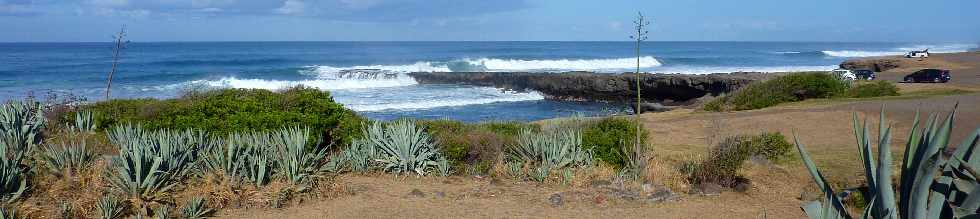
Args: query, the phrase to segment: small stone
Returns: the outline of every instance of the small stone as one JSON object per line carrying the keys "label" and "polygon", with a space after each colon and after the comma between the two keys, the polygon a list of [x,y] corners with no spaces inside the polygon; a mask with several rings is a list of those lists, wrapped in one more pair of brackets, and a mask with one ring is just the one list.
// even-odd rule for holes
{"label": "small stone", "polygon": [[652,184],[646,183],[641,185],[641,188],[644,193],[649,193],[653,191],[654,191],[654,186]]}
{"label": "small stone", "polygon": [[605,196],[601,194],[597,194],[593,199],[593,202],[598,205],[604,204],[607,200]]}
{"label": "small stone", "polygon": [[710,196],[715,196],[720,195],[723,188],[719,185],[714,183],[703,183],[697,186],[698,190],[701,195]]}
{"label": "small stone", "polygon": [[558,207],[562,205],[563,205],[563,198],[561,194],[557,193],[550,196],[549,201],[552,205],[554,207]]}
{"label": "small stone", "polygon": [[445,197],[446,195],[446,193],[442,191],[439,191],[435,192],[436,197],[441,198]]}
{"label": "small stone", "polygon": [[594,180],[589,183],[591,187],[599,188],[609,186],[613,183],[607,180]]}
{"label": "small stone", "polygon": [[493,186],[502,185],[503,183],[503,181],[501,179],[497,178],[492,178],[489,183],[489,185],[495,185]]}
{"label": "small stone", "polygon": [[670,200],[673,200],[675,197],[674,193],[667,189],[665,189],[655,192],[647,197],[647,201],[657,203]]}
{"label": "small stone", "polygon": [[740,181],[735,184],[733,188],[734,191],[745,193],[743,192],[748,192],[751,188],[751,182],[747,180],[743,180],[745,181]]}
{"label": "small stone", "polygon": [[413,189],[409,194],[409,196],[420,198],[424,198],[425,197],[425,193],[418,189]]}

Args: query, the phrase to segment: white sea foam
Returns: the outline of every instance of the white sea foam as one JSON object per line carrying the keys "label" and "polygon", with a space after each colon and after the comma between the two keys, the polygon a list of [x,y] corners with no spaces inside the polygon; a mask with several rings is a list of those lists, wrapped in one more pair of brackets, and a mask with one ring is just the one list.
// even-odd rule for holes
{"label": "white sea foam", "polygon": [[683,74],[703,74],[720,73],[743,72],[789,72],[812,71],[830,71],[838,67],[834,65],[828,65],[826,66],[748,66],[744,67],[730,66],[720,66],[716,67],[702,66],[674,66],[658,68],[650,71],[657,73],[668,73],[672,74],[676,73]]}
{"label": "white sea foam", "polygon": [[[479,59],[466,59],[465,61],[474,66],[482,66],[491,71],[511,71],[534,70],[604,70],[627,69],[636,67],[637,58],[590,59],[565,59],[543,60],[502,59],[481,58]],[[657,67],[662,65],[657,59],[651,56],[645,56],[640,58],[640,68],[646,68]]]}
{"label": "white sea foam", "polygon": [[871,51],[849,50],[840,50],[836,51],[820,51],[828,56],[839,57],[863,57],[884,56],[901,55],[905,52],[897,51]]}
{"label": "white sea foam", "polygon": [[[363,98],[347,100],[347,98],[338,98],[337,101],[343,103],[347,107],[356,111],[414,110],[482,104],[486,104],[502,102],[514,102],[540,100],[544,99],[543,95],[537,92],[523,92],[503,91],[499,89],[486,87],[467,87],[465,88],[448,89],[443,91],[427,90],[418,90],[418,93],[401,95],[394,99],[388,98],[377,98],[382,100],[368,100]],[[449,96],[424,94],[428,92],[439,92]]]}
{"label": "white sea foam", "polygon": [[356,89],[390,87],[407,86],[418,84],[415,80],[407,77],[400,77],[395,79],[385,80],[381,79],[377,80],[336,79],[318,79],[296,80],[280,80],[258,79],[242,79],[234,77],[226,77],[216,80],[201,80],[189,82],[191,84],[202,84],[212,87],[235,88],[247,88],[258,89],[277,90],[301,85],[303,86],[326,90]]}
{"label": "white sea foam", "polygon": [[[441,72],[464,71],[567,71],[582,70],[586,71],[607,70],[622,70],[636,67],[636,58],[585,59],[544,59],[540,60],[530,59],[508,59],[486,58],[478,58],[476,59],[463,59],[444,62],[437,62],[427,61],[401,65],[366,65],[341,67],[329,66],[309,66],[311,69],[310,74],[321,77],[331,77],[339,72],[360,69],[373,69],[397,72]],[[646,68],[657,67],[662,65],[655,57],[649,56],[640,57],[640,68]],[[465,69],[452,69],[450,65],[458,66]]]}
{"label": "white sea foam", "polygon": [[929,52],[936,53],[948,53],[965,52],[978,47],[978,44],[925,44],[921,45],[917,45],[901,47],[890,50],[884,51],[847,50],[836,50],[820,51],[827,56],[840,57],[864,57],[885,56],[902,55],[909,51],[922,50],[929,49]]}
{"label": "white sea foam", "polygon": [[366,69],[374,69],[398,72],[447,72],[451,71],[446,64],[437,64],[430,62],[417,62],[412,64],[398,65],[365,65],[341,67],[323,66],[310,66],[318,76],[325,76],[329,77],[329,74],[340,72],[345,70]]}

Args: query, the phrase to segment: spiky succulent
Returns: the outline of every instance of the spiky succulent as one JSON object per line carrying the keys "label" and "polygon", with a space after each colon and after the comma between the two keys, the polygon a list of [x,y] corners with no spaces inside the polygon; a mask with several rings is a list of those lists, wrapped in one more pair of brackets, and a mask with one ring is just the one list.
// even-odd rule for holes
{"label": "spiky succulent", "polygon": [[95,132],[97,125],[94,118],[94,113],[90,111],[83,111],[75,113],[75,122],[74,127],[80,131],[88,133]]}
{"label": "spiky succulent", "polygon": [[24,216],[19,214],[16,209],[12,208],[9,209],[5,207],[1,207],[3,208],[0,208],[0,219],[14,219],[27,218]]}
{"label": "spiky succulent", "polygon": [[297,184],[305,182],[315,174],[321,172],[321,168],[325,162],[326,152],[327,147],[319,147],[318,144],[307,144],[307,140],[311,134],[309,128],[291,127],[293,128],[284,128],[271,133],[271,141],[275,147],[277,159],[276,160],[278,169],[277,172],[292,183]]}
{"label": "spiky succulent", "polygon": [[[980,184],[975,170],[980,167],[980,161],[974,150],[980,142],[980,129],[976,130],[959,145],[954,148],[948,146],[952,130],[953,112],[941,124],[937,115],[930,115],[922,129],[917,112],[913,123],[900,168],[899,190],[896,197],[892,183],[891,154],[890,149],[891,127],[884,124],[884,109],[880,115],[879,135],[877,139],[878,157],[877,163],[872,154],[873,140],[866,121],[862,127],[855,113],[854,120],[854,130],[868,185],[867,206],[861,214],[861,218],[973,218],[978,216],[977,212],[980,207],[980,196],[976,190]],[[851,218],[841,200],[816,166],[797,137],[796,144],[804,163],[817,185],[825,193],[822,201],[809,202],[802,207],[805,212],[811,218]],[[942,152],[951,150],[952,154],[948,156]]]}
{"label": "spiky succulent", "polygon": [[120,147],[119,155],[113,157],[108,176],[110,185],[134,198],[144,201],[152,201],[160,198],[188,174],[196,162],[199,151],[205,148],[213,147],[211,139],[201,132],[193,131],[169,131],[165,130],[153,132],[144,131],[138,126],[125,125],[116,127],[110,132],[110,140]]}
{"label": "spiky succulent", "polygon": [[431,138],[421,127],[417,127],[413,121],[405,120],[401,120],[385,124],[379,122],[375,122],[369,125],[365,131],[363,143],[368,147],[372,147],[374,151],[375,161],[380,164],[382,170],[398,173],[406,173],[413,172],[419,175],[425,175],[429,170],[437,167],[438,161],[442,156],[434,144]]}
{"label": "spiky succulent", "polygon": [[80,171],[91,163],[95,159],[95,154],[87,149],[84,138],[77,142],[71,142],[67,143],[63,142],[59,144],[49,144],[45,146],[45,150],[42,154],[43,159],[50,170],[54,173],[64,176],[71,175]]}
{"label": "spiky succulent", "polygon": [[540,133],[536,133],[529,129],[523,129],[518,136],[519,141],[517,145],[508,148],[508,153],[511,160],[517,160],[523,163],[529,163],[536,166],[546,166],[550,168],[556,169],[572,167],[585,166],[593,164],[593,159],[592,152],[581,147],[582,142],[581,133],[571,129],[557,129]]}
{"label": "spiky succulent", "polygon": [[214,211],[207,207],[205,200],[201,197],[195,197],[186,202],[182,209],[182,218],[189,219],[193,219],[204,218]]}
{"label": "spiky succulent", "polygon": [[27,188],[27,176],[28,172],[22,162],[25,156],[32,151],[36,144],[39,144],[41,139],[40,134],[45,122],[40,104],[35,102],[26,103],[18,102],[10,102],[8,103],[0,104],[0,200],[7,202],[11,202],[19,198]]}
{"label": "spiky succulent", "polygon": [[203,160],[204,166],[207,171],[221,175],[234,182],[243,180],[261,186],[269,182],[274,168],[273,163],[269,158],[272,150],[270,140],[268,134],[257,132],[231,133],[225,142],[221,145],[211,148]]}
{"label": "spiky succulent", "polygon": [[125,207],[123,202],[113,197],[108,195],[104,195],[99,201],[96,206],[99,214],[99,218],[104,219],[111,219],[122,218]]}

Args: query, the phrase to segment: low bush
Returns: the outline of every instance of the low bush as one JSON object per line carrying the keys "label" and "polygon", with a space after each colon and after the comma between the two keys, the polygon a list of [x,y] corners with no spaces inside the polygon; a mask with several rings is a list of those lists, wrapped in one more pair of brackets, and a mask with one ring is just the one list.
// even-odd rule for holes
{"label": "low bush", "polygon": [[690,184],[713,183],[728,187],[735,187],[738,183],[746,181],[738,173],[745,161],[752,157],[758,156],[773,161],[779,160],[788,155],[792,147],[790,143],[786,141],[784,136],[779,133],[764,133],[759,135],[749,136],[744,135],[728,137],[719,143],[709,151],[707,156],[697,162],[687,164],[684,171],[689,175]]}
{"label": "low bush", "polygon": [[[349,143],[351,139],[360,135],[362,120],[352,111],[344,108],[341,104],[335,103],[328,92],[310,88],[296,87],[279,92],[257,89],[223,89],[188,93],[179,98],[162,100],[152,99],[117,99],[84,106],[79,111],[93,112],[100,131],[118,125],[130,123],[138,123],[149,130],[164,129],[182,130],[187,129],[203,130],[216,135],[225,135],[241,131],[263,131],[276,130],[283,127],[299,125],[310,127],[313,132],[323,137],[322,142],[331,143]],[[59,123],[75,122],[75,113],[64,113]]]}
{"label": "low bush", "polygon": [[[626,163],[626,153],[623,149],[622,145],[634,145],[637,132],[637,124],[635,120],[628,118],[623,118],[611,117],[589,122],[585,124],[582,132],[582,145],[587,149],[592,150],[595,154],[595,158],[604,162],[617,169],[622,168]],[[648,134],[641,126],[640,129],[641,134],[640,138],[640,145],[645,145]]]}
{"label": "low bush", "polygon": [[899,95],[899,89],[892,83],[887,81],[879,80],[874,82],[862,83],[858,83],[847,91],[846,97],[859,98],[875,97],[886,96],[895,96]]}
{"label": "low bush", "polygon": [[788,142],[783,134],[777,132],[771,133],[762,133],[762,134],[748,137],[749,143],[753,156],[762,156],[771,161],[779,161],[789,155],[793,145]]}
{"label": "low bush", "polygon": [[487,122],[471,124],[449,120],[425,120],[417,122],[431,134],[436,145],[453,167],[463,174],[486,174],[491,166],[496,162],[506,146],[516,144],[516,137],[523,128],[537,129],[533,125],[517,122]]}
{"label": "low bush", "polygon": [[777,77],[773,79],[769,80],[752,83],[740,89],[729,95],[717,98],[704,105],[703,109],[709,111],[732,111],[758,109],[773,106],[782,103],[799,101],[812,98],[824,98],[833,97],[840,94],[849,88],[849,83],[838,79],[831,74],[824,72],[807,72],[803,73],[795,73]]}

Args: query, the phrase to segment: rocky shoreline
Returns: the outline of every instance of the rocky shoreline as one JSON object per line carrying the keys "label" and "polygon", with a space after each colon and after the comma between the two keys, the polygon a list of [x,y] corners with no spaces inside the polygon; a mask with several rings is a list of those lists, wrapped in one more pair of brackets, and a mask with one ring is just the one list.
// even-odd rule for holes
{"label": "rocky shoreline", "polygon": [[[539,92],[548,99],[579,101],[624,102],[635,100],[636,75],[632,73],[611,74],[607,73],[575,72],[552,73],[508,72],[416,72],[408,74],[420,84],[460,84],[480,86],[486,86],[519,91],[527,91],[531,90]],[[645,102],[655,102],[670,106],[695,104],[701,98],[718,96],[735,90],[754,81],[764,79],[772,75],[765,73],[738,73],[695,75],[671,74],[648,74],[644,73],[640,75],[642,97]]]}

